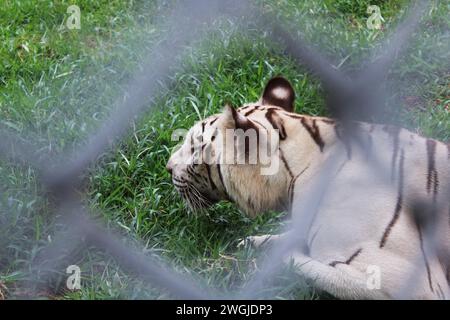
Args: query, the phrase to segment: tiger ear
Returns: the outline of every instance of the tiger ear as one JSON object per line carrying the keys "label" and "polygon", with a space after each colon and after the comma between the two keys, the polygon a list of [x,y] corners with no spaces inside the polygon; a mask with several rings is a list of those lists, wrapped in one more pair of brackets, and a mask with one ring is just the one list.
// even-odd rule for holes
{"label": "tiger ear", "polygon": [[251,128],[255,128],[254,124],[246,117],[238,112],[234,108],[227,104],[223,112],[224,123],[226,128],[235,129],[241,129],[245,131]]}
{"label": "tiger ear", "polygon": [[274,77],[268,82],[264,90],[263,94],[261,98],[262,103],[266,105],[272,105],[281,107],[289,112],[294,112],[294,108],[295,94],[294,90],[288,80],[282,77]]}

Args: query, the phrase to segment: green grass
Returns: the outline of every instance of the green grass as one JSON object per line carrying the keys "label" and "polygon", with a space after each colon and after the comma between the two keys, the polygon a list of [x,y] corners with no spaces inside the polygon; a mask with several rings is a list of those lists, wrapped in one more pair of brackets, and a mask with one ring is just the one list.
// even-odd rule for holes
{"label": "green grass", "polygon": [[[320,84],[284,54],[281,48],[264,40],[266,36],[251,28],[245,36],[230,22],[220,20],[220,31],[211,31],[205,41],[188,51],[172,85],[156,98],[153,111],[143,115],[133,124],[131,132],[112,150],[99,159],[86,176],[87,183],[85,201],[112,228],[146,249],[154,249],[181,272],[191,273],[203,283],[216,288],[235,291],[252,275],[260,252],[235,248],[239,238],[249,235],[273,232],[280,228],[283,215],[275,212],[250,220],[229,203],[221,203],[201,214],[191,214],[174,191],[164,167],[175,143],[170,141],[172,130],[180,128],[188,128],[198,120],[197,109],[203,117],[218,112],[226,102],[236,106],[258,99],[264,84],[271,76],[282,74],[291,80],[297,93],[296,111],[313,115],[326,115]],[[38,146],[43,154],[55,154],[78,145],[110,113],[110,107],[154,43],[163,35],[166,27],[161,21],[172,5],[153,1],[75,1],[82,9],[82,30],[68,30],[64,28],[67,7],[73,1],[12,1],[6,0],[0,12],[0,72],[0,122]],[[0,281],[7,289],[0,288],[10,298],[24,294],[19,287],[30,276],[27,270],[57,228],[50,204],[40,196],[41,190],[33,171],[2,163],[0,167]],[[449,30],[448,6],[443,2],[429,13],[426,30],[415,44],[425,48],[433,44],[433,50],[415,50],[400,62],[390,76],[402,94],[392,96],[392,105],[405,106],[402,116],[404,125],[415,131],[446,141],[450,141],[450,87],[448,70],[443,70],[441,60],[449,44],[435,30]],[[271,10],[287,17],[307,38],[344,69],[350,69],[363,59],[383,33],[368,31],[365,25],[368,1],[327,0],[300,4],[295,0],[261,1]],[[146,286],[122,271],[109,256],[97,251],[78,252],[73,259],[82,269],[82,290],[74,292],[61,291],[43,296],[73,299],[100,299],[133,297],[166,298],[168,293]],[[264,290],[280,298],[318,298],[316,294],[287,266]],[[381,6],[387,32],[403,12],[405,1],[370,1]],[[61,269],[59,281],[66,277]]]}

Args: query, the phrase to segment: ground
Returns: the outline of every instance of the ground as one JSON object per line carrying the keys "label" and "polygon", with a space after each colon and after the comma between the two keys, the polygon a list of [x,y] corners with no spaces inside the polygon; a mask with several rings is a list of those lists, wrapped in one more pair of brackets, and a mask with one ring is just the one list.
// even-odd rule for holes
{"label": "ground", "polygon": [[[172,130],[179,128],[188,128],[198,119],[220,111],[226,102],[238,106],[245,102],[257,100],[265,82],[273,76],[280,74],[291,80],[297,94],[296,112],[312,115],[327,115],[319,82],[283,54],[281,46],[267,41],[267,36],[251,28],[243,35],[232,22],[220,20],[219,31],[211,31],[206,39],[188,48],[175,75],[168,75],[173,81],[149,102],[149,111],[137,118],[126,137],[108,152],[102,155],[85,176],[85,202],[107,225],[146,250],[154,249],[182,272],[190,273],[209,286],[230,291],[237,290],[255,269],[259,253],[249,249],[237,248],[238,240],[248,235],[276,232],[282,224],[283,213],[269,213],[251,221],[229,203],[219,203],[206,212],[191,215],[173,189],[165,165],[175,143],[170,141]],[[4,0],[0,14],[0,123],[33,143],[43,153],[51,155],[77,147],[108,115],[112,105],[155,43],[165,35],[164,16],[175,5],[173,1],[107,0],[60,1]],[[427,12],[423,30],[411,46],[416,49],[400,60],[390,75],[395,91],[391,96],[392,120],[424,135],[446,141],[450,141],[450,88],[448,62],[448,18],[449,7],[442,1]],[[391,31],[403,14],[407,1],[398,0],[378,1],[323,0],[319,1],[269,0],[260,2],[266,9],[283,15],[340,68],[349,70],[363,60],[371,48]],[[54,234],[56,217],[42,192],[33,169],[24,170],[15,164],[0,162],[0,298],[28,296],[23,284],[30,278],[29,267]],[[167,293],[147,286],[125,273],[104,253],[80,248],[73,262],[82,268],[82,289],[71,293],[58,282],[39,294],[44,298],[87,299],[128,298],[138,297],[165,298]],[[321,296],[287,268],[266,284],[265,292],[277,298],[315,299]],[[385,21],[381,31],[367,30],[368,4],[378,4]],[[82,17],[81,30],[68,30],[65,25],[67,7],[74,3],[80,6]]]}

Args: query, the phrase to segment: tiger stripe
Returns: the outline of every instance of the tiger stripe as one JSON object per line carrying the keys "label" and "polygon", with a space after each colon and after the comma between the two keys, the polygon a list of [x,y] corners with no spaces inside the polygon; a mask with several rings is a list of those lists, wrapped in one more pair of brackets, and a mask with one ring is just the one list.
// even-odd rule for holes
{"label": "tiger stripe", "polygon": [[182,183],[186,183],[187,182],[174,176],[173,178],[172,176],[172,180]]}
{"label": "tiger stripe", "polygon": [[254,108],[244,113],[244,116],[248,116],[254,112],[258,110],[259,110],[259,106],[255,106]]}
{"label": "tiger stripe", "polygon": [[190,151],[191,155],[193,155],[195,150],[194,145],[194,139],[192,134],[191,133],[190,140]]}
{"label": "tiger stripe", "polygon": [[212,125],[217,121],[219,117],[215,117],[214,119],[210,121],[209,125],[211,126]]}
{"label": "tiger stripe", "polygon": [[435,284],[437,285],[439,297],[444,300],[446,300],[446,298],[445,294],[442,289],[442,288],[438,282]]}
{"label": "tiger stripe", "polygon": [[288,188],[289,202],[289,211],[291,211],[293,202],[295,184],[297,180],[309,167],[309,165],[307,165],[302,171],[293,178],[292,178]]}
{"label": "tiger stripe", "polygon": [[328,264],[333,267],[334,267],[339,264],[344,264],[348,265],[362,252],[362,248],[360,248],[350,256],[347,260],[343,261],[333,261]]}
{"label": "tiger stripe", "polygon": [[379,246],[380,249],[384,247],[386,243],[388,237],[393,227],[397,221],[400,215],[401,210],[403,205],[403,191],[404,185],[403,187],[404,163],[404,153],[403,148],[401,151],[399,168],[398,187],[398,192],[397,201],[393,217],[392,218],[385,230],[381,239]]}
{"label": "tiger stripe", "polygon": [[216,190],[217,188],[215,184],[212,179],[211,174],[211,170],[210,165],[206,165],[206,167],[208,178],[210,185],[213,190]]}
{"label": "tiger stripe", "polygon": [[277,113],[278,108],[268,108],[266,113],[265,116],[267,120],[272,126],[274,129],[278,129],[279,130],[280,140],[285,140],[287,137],[286,131],[283,124],[283,123],[282,119],[281,122],[277,124],[275,118],[274,120],[274,116],[276,113],[279,118],[279,116]]}
{"label": "tiger stripe", "polygon": [[218,162],[216,165],[216,168],[220,182],[223,188],[223,191],[225,195],[226,199],[228,199],[229,201],[230,198],[228,194],[227,188],[226,188],[223,177],[220,164]]}
{"label": "tiger stripe", "polygon": [[396,126],[389,125],[385,125],[382,129],[386,132],[392,137],[393,141],[393,152],[391,162],[391,180],[394,180],[396,166],[398,154],[399,144],[399,137],[401,128],[400,128]]}
{"label": "tiger stripe", "polygon": [[308,247],[311,248],[312,248],[312,246],[319,232],[320,228],[320,225],[313,234],[311,238],[308,243]]}
{"label": "tiger stripe", "polygon": [[292,171],[287,162],[286,157],[285,159],[284,154],[281,148],[279,148],[280,155],[280,159],[281,159],[289,174],[291,178],[291,180],[294,176]]}
{"label": "tiger stripe", "polygon": [[218,164],[217,162],[216,167],[218,173],[219,179],[225,191],[226,191],[226,189],[222,174],[221,169],[221,167],[219,163]]}
{"label": "tiger stripe", "polygon": [[418,225],[416,221],[416,226],[418,231],[420,243],[420,248],[423,256],[426,269],[427,273],[428,283],[431,290],[434,294],[433,282],[432,284],[431,273],[431,271],[427,256],[424,248],[422,232],[419,223]]}
{"label": "tiger stripe", "polygon": [[428,195],[433,189],[433,198],[435,202],[436,198],[438,191],[439,182],[438,173],[436,169],[435,161],[436,151],[436,141],[431,139],[427,139],[426,142],[426,146],[428,158],[427,182],[427,183],[426,187]]}
{"label": "tiger stripe", "polygon": [[200,183],[202,182],[198,179],[200,178],[204,178],[200,176],[194,171],[194,170],[191,166],[190,166],[186,167],[187,174],[188,173],[192,178],[193,179],[198,183]]}
{"label": "tiger stripe", "polygon": [[345,160],[336,171],[334,176],[336,177],[343,169],[348,162],[348,160]]}
{"label": "tiger stripe", "polygon": [[187,186],[186,184],[181,184],[175,181],[172,181],[173,184],[178,187],[183,188]]}
{"label": "tiger stripe", "polygon": [[240,107],[238,110],[239,112],[254,106],[250,105],[245,105],[247,106]]}
{"label": "tiger stripe", "polygon": [[312,120],[312,126],[311,126],[307,123],[306,118],[302,117],[301,119],[301,123],[310,135],[313,140],[318,146],[321,152],[323,152],[324,145],[325,145],[320,133],[320,131],[318,127],[315,119]]}
{"label": "tiger stripe", "polygon": [[334,125],[336,122],[335,120],[331,119],[321,119],[321,121],[325,123],[330,125]]}

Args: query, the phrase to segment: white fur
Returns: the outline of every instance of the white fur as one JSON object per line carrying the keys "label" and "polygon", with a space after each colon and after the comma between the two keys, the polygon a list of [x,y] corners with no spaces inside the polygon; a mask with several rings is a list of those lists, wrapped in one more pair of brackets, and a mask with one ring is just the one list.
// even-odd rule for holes
{"label": "white fur", "polygon": [[[297,264],[299,273],[314,282],[316,286],[340,298],[356,299],[371,298],[404,298],[427,299],[450,298],[450,293],[447,275],[449,266],[448,255],[450,246],[449,207],[450,174],[447,145],[436,141],[435,166],[439,180],[439,190],[436,200],[437,208],[435,237],[440,250],[431,250],[431,240],[422,229],[423,243],[419,238],[419,232],[409,209],[415,200],[424,199],[431,202],[433,195],[426,190],[429,161],[426,146],[426,139],[404,129],[399,131],[397,156],[394,156],[394,138],[384,126],[359,123],[360,135],[365,142],[371,140],[372,157],[368,157],[367,150],[351,144],[351,157],[345,157],[330,177],[319,208],[310,225],[306,226],[307,248],[306,253],[300,246],[285,258]],[[261,176],[258,165],[222,165],[222,174],[225,186],[217,192],[224,194],[251,217],[269,210],[291,209],[294,220],[303,218],[307,221],[308,212],[302,212],[302,206],[311,187],[323,167],[325,160],[335,152],[347,153],[349,147],[337,136],[334,125],[329,119],[303,116],[306,123],[311,126],[315,122],[324,143],[323,152],[299,120],[279,107],[277,114],[281,119],[288,138],[280,143],[280,148],[288,164],[289,169],[281,165],[278,174],[273,176]],[[399,193],[401,152],[403,155],[402,207],[398,219],[391,229],[384,246],[380,248],[381,239],[394,215]],[[376,265],[381,271],[381,289],[369,289],[366,284],[368,278],[367,269]],[[259,105],[259,109],[249,115],[248,119],[268,127],[272,126],[265,117],[268,106]],[[213,126],[209,127],[208,131],[234,126],[231,112],[226,111]],[[257,246],[263,243],[275,243],[284,237],[270,236],[259,236],[248,239]],[[294,183],[294,202],[289,204],[289,189],[292,179],[290,172],[295,176],[303,172]],[[433,291],[430,287],[425,261],[429,264]],[[213,172],[212,177],[216,185],[221,185],[217,173]],[[384,170],[375,170],[370,161],[376,161]],[[251,105],[240,109],[240,116],[256,105]],[[360,252],[349,263],[345,263],[359,248]],[[395,169],[390,173],[393,157]],[[334,266],[330,265],[333,261],[342,261]],[[426,261],[421,249],[425,249]],[[199,130],[197,125],[192,130]]]}

